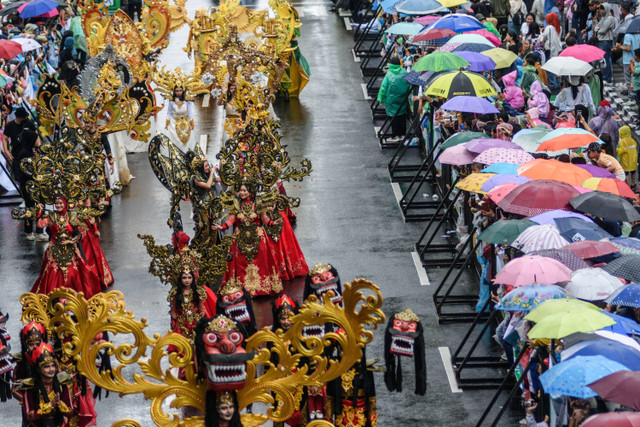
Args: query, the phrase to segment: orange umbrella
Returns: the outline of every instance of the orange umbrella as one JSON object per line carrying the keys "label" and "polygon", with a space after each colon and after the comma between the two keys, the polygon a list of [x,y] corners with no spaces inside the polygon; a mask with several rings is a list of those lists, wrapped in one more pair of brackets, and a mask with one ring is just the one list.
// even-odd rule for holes
{"label": "orange umbrella", "polygon": [[536,151],[557,151],[576,148],[585,147],[594,142],[598,142],[602,143],[602,141],[590,132],[579,128],[561,128],[552,131],[545,135],[542,142]]}
{"label": "orange umbrella", "polygon": [[557,181],[579,186],[586,180],[592,177],[590,173],[583,169],[569,163],[565,163],[555,160],[539,159],[535,159],[517,168],[518,174],[536,180],[544,179]]}
{"label": "orange umbrella", "polygon": [[592,177],[584,181],[581,186],[589,189],[612,193],[627,198],[635,199],[636,196],[629,186],[624,181],[613,178],[602,178]]}
{"label": "orange umbrella", "polygon": [[497,204],[501,200],[513,190],[522,184],[514,183],[506,183],[495,187],[486,194],[493,202]]}

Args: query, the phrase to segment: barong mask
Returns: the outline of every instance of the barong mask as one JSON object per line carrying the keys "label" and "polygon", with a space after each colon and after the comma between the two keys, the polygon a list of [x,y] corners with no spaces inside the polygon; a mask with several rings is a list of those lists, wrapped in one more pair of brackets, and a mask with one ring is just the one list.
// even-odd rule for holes
{"label": "barong mask", "polygon": [[330,300],[335,304],[342,304],[342,289],[340,281],[340,278],[336,269],[330,265],[324,264],[316,264],[310,271],[306,277],[305,282],[304,297],[305,301],[312,293],[322,302],[322,295],[326,292],[332,291],[334,293]]}
{"label": "barong mask", "polygon": [[225,315],[235,322],[243,323],[249,335],[255,332],[255,317],[253,312],[253,308],[250,295],[248,293],[237,280],[232,279],[221,286],[216,306],[216,313]]}
{"label": "barong mask", "polygon": [[385,333],[385,361],[386,367],[385,378],[385,382],[389,391],[402,391],[402,377],[401,356],[414,358],[415,366],[415,375],[416,383],[415,394],[424,395],[426,391],[426,372],[425,349],[423,330],[420,320],[410,308],[404,311],[396,314],[389,321]]}

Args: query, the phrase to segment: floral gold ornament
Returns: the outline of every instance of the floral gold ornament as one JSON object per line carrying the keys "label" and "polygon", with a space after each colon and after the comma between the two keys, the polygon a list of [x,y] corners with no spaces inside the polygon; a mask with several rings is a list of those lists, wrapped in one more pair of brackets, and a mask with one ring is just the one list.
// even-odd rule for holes
{"label": "floral gold ornament", "polygon": [[192,101],[196,95],[204,94],[210,92],[203,82],[203,80],[191,74],[187,75],[179,67],[171,71],[166,70],[164,66],[161,68],[156,68],[154,75],[154,81],[158,87],[157,91],[162,94],[165,98],[169,99],[173,97],[175,88],[179,87],[184,89],[185,95],[185,100]]}
{"label": "floral gold ornament", "polygon": [[[50,294],[46,309],[51,319],[53,333],[69,338],[61,350],[76,361],[77,371],[99,387],[123,394],[143,394],[151,401],[150,412],[152,422],[162,426],[189,426],[202,425],[202,416],[182,419],[179,411],[165,413],[167,399],[174,398],[170,406],[176,409],[186,406],[192,406],[204,413],[206,407],[207,383],[199,380],[193,364],[194,354],[189,339],[174,333],[151,337],[145,335],[146,319],[139,321],[127,310],[121,293],[116,291],[94,295],[90,301],[70,290],[57,289]],[[261,425],[269,420],[282,421],[291,416],[295,408],[295,394],[300,387],[327,382],[339,377],[360,360],[365,345],[371,341],[373,334],[368,328],[376,328],[384,319],[381,294],[374,284],[364,279],[357,279],[345,285],[343,308],[332,304],[326,295],[322,304],[312,296],[293,319],[293,326],[288,332],[263,330],[255,334],[247,341],[246,352],[256,355],[246,363],[246,382],[237,393],[240,410],[255,401],[272,406],[276,398],[281,405],[271,408],[266,415],[243,415],[243,425]],[[314,324],[323,324],[329,322],[336,324],[340,331],[328,333],[324,338],[302,338],[302,326]],[[100,373],[95,363],[96,356],[105,348],[118,362],[112,371]],[[340,347],[344,355],[341,360],[330,360],[324,356],[324,348],[332,342]],[[94,343],[94,336],[105,331],[119,335],[118,344],[108,342]],[[170,344],[178,350],[169,356],[164,348]],[[278,354],[278,367],[271,363],[271,352]],[[184,376],[179,378],[174,375],[174,368],[183,368]],[[115,425],[136,425],[130,420],[124,420]],[[317,421],[309,425],[324,426],[329,424]],[[64,306],[52,302],[65,299]],[[137,373],[132,376],[127,373],[136,368]],[[265,347],[268,342],[272,351]],[[303,358],[309,361],[306,365]]]}

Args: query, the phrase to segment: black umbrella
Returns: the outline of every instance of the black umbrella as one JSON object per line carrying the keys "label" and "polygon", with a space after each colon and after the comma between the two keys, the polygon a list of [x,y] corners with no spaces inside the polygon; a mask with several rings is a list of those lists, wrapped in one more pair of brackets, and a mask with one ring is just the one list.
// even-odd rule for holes
{"label": "black umbrella", "polygon": [[619,277],[631,282],[640,282],[640,255],[626,255],[615,259],[602,268],[607,272],[614,276]]}
{"label": "black umbrella", "polygon": [[3,7],[0,11],[0,16],[5,16],[9,15],[13,13],[18,13],[17,9],[21,6],[29,2],[28,0],[20,0],[3,5]]}
{"label": "black umbrella", "polygon": [[576,210],[587,213],[600,218],[621,221],[627,221],[629,222],[640,221],[640,215],[631,203],[621,196],[606,192],[596,191],[582,194],[573,198],[569,201],[570,205]]}

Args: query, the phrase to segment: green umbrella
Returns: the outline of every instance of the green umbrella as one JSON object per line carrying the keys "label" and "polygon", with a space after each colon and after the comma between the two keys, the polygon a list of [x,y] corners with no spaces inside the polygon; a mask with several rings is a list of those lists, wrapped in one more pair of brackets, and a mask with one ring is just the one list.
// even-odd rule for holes
{"label": "green umbrella", "polygon": [[[532,339],[544,338],[551,339],[559,339],[578,332],[592,332],[603,328],[615,324],[615,320],[600,312],[586,307],[582,309],[562,312],[550,315],[539,321],[528,333],[528,337]],[[548,300],[552,302],[557,300]]]}
{"label": "green umbrella", "polygon": [[428,71],[436,71],[434,72],[459,69],[470,66],[470,63],[460,56],[449,52],[439,51],[424,56],[417,61],[412,68],[412,70],[417,72]]}
{"label": "green umbrella", "polygon": [[494,223],[483,231],[480,235],[479,239],[488,243],[495,244],[503,244],[507,245],[512,243],[517,238],[520,233],[529,227],[537,224],[529,220],[523,219],[517,219],[515,220],[501,220]]}
{"label": "green umbrella", "polygon": [[593,304],[576,299],[562,298],[546,301],[528,314],[525,318],[527,320],[538,322],[550,316],[560,313],[566,313],[574,311],[580,311],[587,309],[598,312],[601,310]]}
{"label": "green umbrella", "polygon": [[477,132],[459,132],[448,138],[443,144],[439,147],[444,150],[444,149],[452,147],[473,140],[471,139],[486,138],[488,137],[485,133]]}

